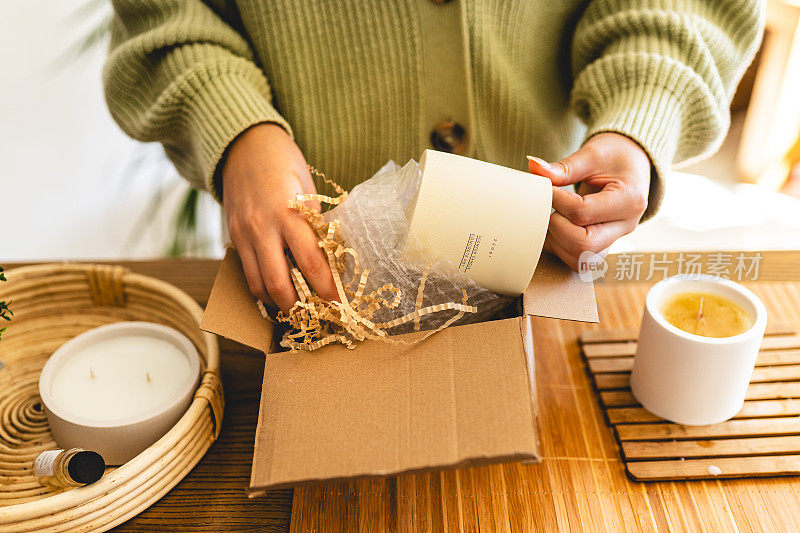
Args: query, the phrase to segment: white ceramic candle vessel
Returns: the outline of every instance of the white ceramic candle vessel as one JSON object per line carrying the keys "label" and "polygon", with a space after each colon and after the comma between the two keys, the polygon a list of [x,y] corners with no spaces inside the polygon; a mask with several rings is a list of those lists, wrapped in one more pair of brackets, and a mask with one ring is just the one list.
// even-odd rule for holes
{"label": "white ceramic candle vessel", "polygon": [[[671,277],[656,283],[647,294],[637,351],[631,375],[631,388],[635,397],[647,410],[665,419],[684,425],[710,425],[728,420],[741,410],[766,327],[767,315],[764,305],[756,295],[738,283],[712,276],[700,275],[685,275]],[[752,326],[741,334],[729,337],[705,337],[686,332],[670,324],[661,313],[661,307],[670,297],[687,292],[710,293],[731,300],[752,317]]]}
{"label": "white ceramic candle vessel", "polygon": [[552,184],[547,178],[465,157],[427,149],[418,163],[422,173],[421,184],[416,198],[410,207],[410,232],[432,253],[447,260],[477,283],[490,290],[507,295],[518,296],[528,287],[538,262],[546,234],[551,212]]}
{"label": "white ceramic candle vessel", "polygon": [[100,452],[108,465],[120,465],[133,458],[156,441],[178,421],[190,404],[198,384],[201,365],[197,350],[189,339],[172,328],[148,322],[120,322],[90,330],[65,343],[50,357],[40,376],[39,389],[53,437],[61,449],[82,448]]}

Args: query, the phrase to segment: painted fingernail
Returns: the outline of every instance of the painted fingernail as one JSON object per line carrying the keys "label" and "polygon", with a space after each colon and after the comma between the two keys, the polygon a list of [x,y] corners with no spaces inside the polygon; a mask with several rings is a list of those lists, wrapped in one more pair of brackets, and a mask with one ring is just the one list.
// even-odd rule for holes
{"label": "painted fingernail", "polygon": [[527,155],[528,160],[532,161],[546,168],[550,168],[550,164],[542,159],[538,157]]}

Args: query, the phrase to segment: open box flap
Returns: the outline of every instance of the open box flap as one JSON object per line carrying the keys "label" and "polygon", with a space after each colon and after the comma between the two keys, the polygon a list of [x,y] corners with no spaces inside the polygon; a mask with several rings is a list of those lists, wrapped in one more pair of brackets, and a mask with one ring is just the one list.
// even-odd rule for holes
{"label": "open box flap", "polygon": [[271,349],[274,326],[271,322],[263,318],[249,289],[238,254],[234,248],[228,248],[219,269],[204,313],[200,325],[201,329],[238,342],[266,353]]}
{"label": "open box flap", "polygon": [[593,283],[581,280],[578,274],[572,270],[556,257],[544,251],[540,258],[530,284],[523,295],[523,308],[524,314],[528,315],[587,322],[599,322]]}

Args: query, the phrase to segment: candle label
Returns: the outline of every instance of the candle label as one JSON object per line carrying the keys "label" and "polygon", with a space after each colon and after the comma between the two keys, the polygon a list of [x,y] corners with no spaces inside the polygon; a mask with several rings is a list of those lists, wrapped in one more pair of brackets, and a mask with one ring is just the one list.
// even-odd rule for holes
{"label": "candle label", "polygon": [[53,450],[51,451],[46,451],[37,456],[34,462],[34,475],[38,477],[49,477],[54,475],[54,467],[57,457],[65,450]]}
{"label": "candle label", "polygon": [[710,293],[688,292],[675,295],[670,298],[661,306],[660,310],[664,318],[671,324],[681,330],[697,335],[717,338],[734,336],[746,332],[753,324],[753,319],[741,306],[726,298]]}
{"label": "candle label", "polygon": [[479,249],[482,239],[482,235],[477,235],[473,233],[470,233],[463,253],[459,264],[458,269],[467,274],[472,267],[472,266]]}

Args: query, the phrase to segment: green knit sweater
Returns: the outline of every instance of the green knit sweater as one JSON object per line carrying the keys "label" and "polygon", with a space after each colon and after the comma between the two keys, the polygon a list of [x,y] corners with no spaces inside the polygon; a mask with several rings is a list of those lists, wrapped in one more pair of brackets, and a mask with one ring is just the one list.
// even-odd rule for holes
{"label": "green knit sweater", "polygon": [[[291,133],[309,161],[348,188],[369,177],[390,158],[402,163],[431,146],[431,130],[444,120],[455,121],[466,130],[466,155],[523,170],[527,153],[555,161],[571,153],[590,135],[608,131],[621,133],[637,141],[648,153],[658,176],[675,163],[709,154],[718,147],[729,124],[728,104],[738,81],[757,48],[765,15],[759,0],[436,0],[114,0],[111,52],[103,75],[109,110],[122,129],[137,140],[161,142],[180,173],[194,185],[215,192],[214,172],[230,141],[254,123],[277,122]],[[661,178],[652,182],[648,215],[656,210],[662,194]]]}

